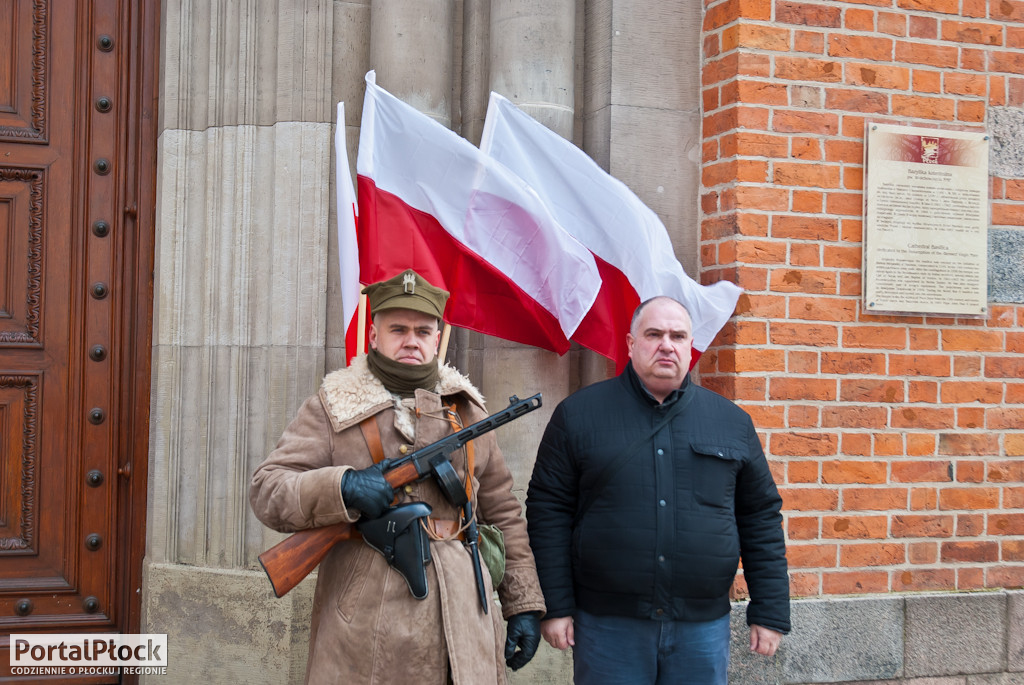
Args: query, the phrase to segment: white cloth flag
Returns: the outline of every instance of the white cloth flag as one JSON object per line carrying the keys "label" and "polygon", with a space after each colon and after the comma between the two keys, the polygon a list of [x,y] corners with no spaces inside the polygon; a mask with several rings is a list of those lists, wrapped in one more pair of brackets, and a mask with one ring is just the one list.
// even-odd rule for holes
{"label": "white cloth flag", "polygon": [[[705,351],[734,311],[741,288],[724,280],[705,287],[690,279],[676,258],[667,230],[659,218],[624,184],[603,170],[579,148],[539,123],[501,95],[491,93],[480,149],[525,180],[538,193],[560,225],[598,257],[619,272],[634,290],[638,302],[656,295],[669,295],[686,305],[693,320],[694,346],[698,353]],[[572,339],[603,353],[608,344],[594,337],[600,333],[599,327],[586,332],[583,326]],[[622,292],[607,292],[603,289],[595,308],[617,307],[606,299],[623,297]],[[604,331],[605,338],[629,329],[619,313],[610,321],[616,332]],[[632,309],[618,304],[619,311]],[[608,282],[608,269],[601,272]]]}

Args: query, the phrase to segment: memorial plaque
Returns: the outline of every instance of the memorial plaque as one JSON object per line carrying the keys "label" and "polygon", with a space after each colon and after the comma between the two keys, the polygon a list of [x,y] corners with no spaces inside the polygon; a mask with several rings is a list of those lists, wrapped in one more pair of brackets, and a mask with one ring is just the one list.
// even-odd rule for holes
{"label": "memorial plaque", "polygon": [[914,314],[985,315],[987,303],[987,229],[989,221],[988,136],[983,132],[963,132],[868,123],[865,141],[865,212],[863,254],[863,294],[865,311],[892,314]]}

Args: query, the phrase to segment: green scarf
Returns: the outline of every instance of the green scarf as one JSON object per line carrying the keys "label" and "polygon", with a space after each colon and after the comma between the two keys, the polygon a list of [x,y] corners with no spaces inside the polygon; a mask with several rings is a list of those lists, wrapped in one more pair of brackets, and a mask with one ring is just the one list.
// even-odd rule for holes
{"label": "green scarf", "polygon": [[368,352],[367,359],[368,365],[371,371],[383,384],[389,392],[405,397],[412,396],[417,388],[433,391],[439,382],[439,368],[437,358],[423,364],[406,364],[390,359],[371,348]]}

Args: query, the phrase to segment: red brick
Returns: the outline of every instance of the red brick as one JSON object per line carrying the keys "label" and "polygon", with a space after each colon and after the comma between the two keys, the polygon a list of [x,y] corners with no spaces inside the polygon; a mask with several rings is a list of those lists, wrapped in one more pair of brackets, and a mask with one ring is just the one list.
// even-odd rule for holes
{"label": "red brick", "polygon": [[821,593],[819,578],[818,573],[812,573],[790,572],[789,577],[790,595],[795,598],[806,597],[818,597]]}
{"label": "red brick", "polygon": [[779,55],[775,61],[774,78],[782,80],[811,81],[831,83],[841,82],[842,78],[842,67],[839,62],[815,58],[787,56]]}
{"label": "red brick", "polygon": [[794,212],[819,213],[822,211],[824,194],[818,191],[802,190],[794,190],[792,194],[792,209]]}
{"label": "red brick", "polygon": [[892,94],[892,115],[907,116],[927,119],[946,120],[952,120],[955,116],[956,101],[948,98],[913,96]]}
{"label": "red brick", "polygon": [[862,254],[860,246],[830,246],[826,245],[824,251],[824,256],[823,265],[829,267],[839,269],[850,269],[859,268]]}
{"label": "red brick", "polygon": [[974,541],[949,541],[942,543],[940,557],[943,563],[970,562],[991,562],[999,560],[999,546],[998,542]]}
{"label": "red brick", "polygon": [[940,491],[939,500],[939,509],[944,510],[963,510],[996,509],[999,505],[999,489],[987,487],[969,487],[967,488],[946,488]]}
{"label": "red brick", "polygon": [[939,430],[952,428],[955,424],[955,412],[951,409],[943,408],[910,407],[894,408],[890,420],[892,428],[901,428],[921,430]]}
{"label": "red brick", "polygon": [[785,350],[766,350],[750,348],[740,348],[738,349],[721,349],[719,353],[718,368],[720,372],[727,373],[776,372],[785,370]]}
{"label": "red brick", "polygon": [[814,540],[819,537],[820,521],[819,517],[813,516],[789,516],[787,523],[787,535],[790,540]]}
{"label": "red brick", "polygon": [[988,57],[991,51],[987,49],[973,49],[965,47],[959,47],[960,52],[959,69],[981,72],[992,71],[989,67]]}
{"label": "red brick", "polygon": [[999,455],[999,439],[997,435],[990,434],[964,433],[942,433],[939,438],[939,454],[946,455]]}
{"label": "red brick", "polygon": [[897,65],[889,65],[869,63],[847,63],[846,68],[846,84],[857,86],[866,86],[889,90],[903,91],[909,89],[911,72],[908,68]]}
{"label": "red brick", "polygon": [[766,157],[776,157],[785,156],[788,150],[788,141],[786,137],[748,131],[734,131],[724,136],[721,143],[723,155],[730,156],[734,155]]}
{"label": "red brick", "polygon": [[973,567],[960,567],[956,569],[957,577],[957,585],[956,589],[967,591],[984,589],[985,577],[985,573],[984,569]]}
{"label": "red brick", "polygon": [[1002,556],[1002,560],[1007,562],[1014,561],[1024,561],[1024,540],[1005,540],[1001,542]]}
{"label": "red brick", "polygon": [[836,327],[825,324],[801,324],[797,322],[786,322],[773,322],[769,324],[768,338],[773,345],[813,345],[817,347],[834,347],[839,339],[839,331]]}
{"label": "red brick", "polygon": [[845,18],[843,24],[843,29],[855,31],[874,31],[875,25],[875,11],[866,9],[847,9],[845,13]]}
{"label": "red brick", "polygon": [[839,124],[839,118],[836,114],[812,112],[801,110],[775,110],[772,117],[772,130],[785,133],[804,133],[830,136],[838,134]]}
{"label": "red brick", "polygon": [[956,588],[955,572],[951,569],[914,569],[894,572],[892,592],[910,592],[951,590]]}
{"label": "red brick", "polygon": [[891,534],[893,538],[945,538],[952,537],[954,529],[954,517],[949,515],[925,515],[901,514],[892,516]]}
{"label": "red brick", "polygon": [[794,137],[791,141],[791,145],[790,158],[806,161],[817,161],[822,159],[821,147],[821,141],[813,138],[801,137]]}
{"label": "red brick", "polygon": [[816,406],[808,405],[794,404],[787,407],[787,423],[790,428],[803,427],[810,427],[812,426],[816,428],[820,426],[820,409]]}
{"label": "red brick", "polygon": [[786,23],[804,26],[816,26],[834,28],[840,28],[842,24],[842,15],[841,8],[824,5],[820,3],[808,3],[794,2],[790,0],[779,0],[775,5],[775,21],[779,23]]}
{"label": "red brick", "polygon": [[772,182],[778,185],[810,187],[815,188],[840,188],[840,168],[836,165],[801,163],[775,162],[772,168]]}
{"label": "red brick", "polygon": [[1008,378],[1019,379],[1024,378],[1024,358],[1006,357],[987,357],[985,360],[985,376],[991,378]]}
{"label": "red brick", "polygon": [[986,95],[986,79],[980,78],[976,74],[954,73],[948,73],[943,76],[944,85],[943,83],[944,92],[960,95],[968,95],[982,97]]}
{"label": "red brick", "polygon": [[789,193],[787,189],[750,186],[742,186],[736,189],[736,208],[742,208],[755,209],[759,211],[784,211],[788,209],[789,203]]}
{"label": "red brick", "polygon": [[909,16],[910,26],[909,36],[914,38],[935,39],[938,37],[939,24],[937,19],[933,17],[913,15]]}
{"label": "red brick", "polygon": [[946,381],[941,384],[941,402],[949,404],[965,404],[975,402],[990,404],[995,404],[1001,401],[1003,393],[1002,384],[997,382],[971,381]]}
{"label": "red brick", "polygon": [[909,331],[909,338],[910,344],[909,349],[914,350],[919,350],[930,351],[938,349],[939,333],[936,329],[911,328]]}
{"label": "red brick", "polygon": [[1015,22],[1019,23],[1024,21],[1024,3],[1019,0],[1001,0],[997,3],[989,3],[990,19],[997,20]]}
{"label": "red brick", "polygon": [[736,259],[745,264],[777,264],[785,262],[787,251],[787,243],[780,241],[744,239],[736,242]]}
{"label": "red brick", "polygon": [[967,351],[971,352],[994,351],[1002,351],[1004,347],[1004,334],[999,331],[995,331],[972,329],[946,329],[941,332],[942,349],[948,351]]}
{"label": "red brick", "polygon": [[980,483],[984,481],[985,470],[985,466],[984,462],[977,460],[959,460],[955,463],[956,479],[957,482],[966,483]]}
{"label": "red brick", "polygon": [[819,476],[819,463],[816,461],[790,461],[787,466],[787,475],[789,483],[817,483]]}
{"label": "red brick", "polygon": [[1019,75],[1024,73],[1024,54],[1016,52],[1006,52],[994,51],[989,53],[990,63],[990,71],[997,72],[1005,72],[1010,74]]}
{"label": "red brick", "polygon": [[890,543],[877,543],[843,544],[840,549],[840,564],[844,567],[864,567],[898,565],[906,562],[906,550],[904,544],[888,542]]}
{"label": "red brick", "polygon": [[788,105],[788,95],[786,86],[781,84],[738,79],[723,85],[721,89],[721,98],[723,106],[737,103],[771,105]]}
{"label": "red brick", "polygon": [[740,47],[748,49],[759,49],[785,52],[789,46],[789,30],[772,26],[743,23],[727,27],[722,33],[722,48],[724,52]]}
{"label": "red brick", "polygon": [[958,14],[959,10],[959,0],[897,0],[896,6],[901,9],[913,11],[920,11],[932,13]]}
{"label": "red brick", "polygon": [[936,488],[929,488],[921,487],[911,489],[911,510],[916,511],[927,511],[936,509],[938,500],[938,492]]}
{"label": "red brick", "polygon": [[843,433],[841,436],[841,454],[849,456],[873,456],[872,443],[872,438],[870,434],[860,433]]}
{"label": "red brick", "polygon": [[988,469],[987,478],[990,482],[999,483],[1020,483],[1024,482],[1024,461],[1018,460],[1002,460],[988,462]]}
{"label": "red brick", "polygon": [[907,401],[915,403],[936,403],[938,400],[938,392],[939,384],[934,381],[915,381],[913,380],[908,383],[908,388]]}
{"label": "red brick", "polygon": [[957,120],[963,122],[979,123],[984,122],[987,110],[986,103],[980,100],[975,101],[959,101],[957,104]]}
{"label": "red brick", "polygon": [[943,355],[934,355],[912,354],[907,355],[897,354],[889,354],[889,373],[893,376],[949,376],[951,367],[950,357]]}
{"label": "red brick", "polygon": [[836,352],[822,352],[821,357],[821,373],[846,375],[850,374],[865,375],[884,375],[885,371],[884,359],[879,355],[871,353]]}
{"label": "red brick", "polygon": [[821,433],[791,433],[774,433],[770,439],[770,453],[779,456],[829,456],[835,454],[838,443],[838,439],[835,434]]}
{"label": "red brick", "polygon": [[793,51],[805,53],[822,54],[824,51],[824,36],[821,32],[796,30],[793,37]]}
{"label": "red brick", "polygon": [[907,333],[905,327],[865,326],[844,326],[842,333],[842,346],[849,348],[895,349],[905,349],[907,345]]}
{"label": "red brick", "polygon": [[883,407],[834,405],[822,408],[821,426],[825,428],[851,428],[882,429],[886,427],[888,411]]}
{"label": "red brick", "polygon": [[907,16],[903,14],[891,12],[879,12],[877,19],[877,30],[882,33],[897,36],[905,36],[907,32]]}
{"label": "red brick", "polygon": [[963,429],[970,429],[983,428],[985,424],[985,409],[978,407],[958,407],[956,411],[957,419],[957,427]]}
{"label": "red brick", "polygon": [[[863,194],[859,192],[830,192],[827,196],[827,211],[829,214],[853,216],[860,216],[862,212]],[[848,175],[858,170],[847,168],[843,173]]]}
{"label": "red brick", "polygon": [[783,500],[783,509],[787,511],[835,511],[838,504],[838,494],[834,491],[815,488],[780,488],[779,492]]}
{"label": "red brick", "polygon": [[970,22],[943,20],[941,26],[941,36],[943,40],[955,43],[972,43],[993,46],[1002,45],[1003,25],[994,23]]}
{"label": "red brick", "polygon": [[793,374],[810,375],[819,374],[818,353],[811,351],[797,351],[787,351],[787,372]]}
{"label": "red brick", "polygon": [[988,569],[986,579],[986,587],[995,588],[1020,588],[1024,587],[1024,565],[1018,565],[1016,566],[999,566]]}
{"label": "red brick", "polygon": [[825,92],[826,98],[825,103],[826,109],[842,111],[853,111],[867,114],[869,113],[884,114],[888,113],[888,94],[881,92],[849,89],[829,88]]}
{"label": "red brick", "polygon": [[907,555],[909,563],[918,565],[925,564],[933,564],[937,562],[938,558],[938,544],[930,542],[912,542],[907,545]]}
{"label": "red brick", "polygon": [[906,435],[906,450],[907,456],[921,457],[930,456],[935,456],[936,452],[936,438],[934,434],[928,433],[908,433]]}
{"label": "red brick", "polygon": [[897,433],[886,432],[888,433],[877,433],[872,436],[873,440],[873,456],[900,456],[904,454],[903,436]]}
{"label": "red brick", "polygon": [[893,51],[893,40],[885,37],[831,33],[828,40],[828,56],[840,58],[852,58],[874,60],[882,62],[892,61]]}
{"label": "red brick", "polygon": [[960,355],[954,357],[954,362],[953,375],[959,378],[981,377],[981,357],[970,355]]}
{"label": "red brick", "polygon": [[937,94],[942,93],[942,73],[938,71],[915,69],[913,72],[913,89],[916,93]]}
{"label": "red brick", "polygon": [[790,216],[773,216],[771,222],[771,234],[773,238],[796,240],[816,240],[835,241],[838,236],[838,224],[835,219],[822,217]]}
{"label": "red brick", "polygon": [[800,320],[831,321],[839,322],[855,320],[857,303],[844,298],[832,298],[824,297],[808,298],[797,296],[788,297],[789,305],[789,318]]}
{"label": "red brick", "polygon": [[858,164],[862,163],[864,150],[862,141],[856,141],[831,139],[825,141],[825,156],[828,161]]}
{"label": "red brick", "polygon": [[834,544],[811,544],[797,545],[789,544],[786,548],[786,556],[789,566],[793,568],[818,568],[822,567],[833,568],[837,565],[838,545]]}
{"label": "red brick", "polygon": [[864,484],[880,484],[886,482],[887,467],[886,462],[844,461],[831,461],[822,463],[822,482],[830,484],[847,484],[851,483]]}
{"label": "red brick", "polygon": [[889,588],[888,573],[884,571],[867,572],[862,571],[835,573],[822,573],[822,591],[829,595],[877,593],[887,592]]}
{"label": "red brick", "polygon": [[988,518],[988,523],[987,534],[992,535],[1024,535],[1024,513],[1007,513],[1003,514],[991,514]]}
{"label": "red brick", "polygon": [[817,244],[795,243],[791,243],[789,249],[789,263],[794,266],[817,267],[822,266],[821,257],[821,246]]}
{"label": "red brick", "polygon": [[908,490],[904,488],[844,488],[842,495],[843,508],[847,511],[882,511],[907,509],[908,503]]}
{"label": "red brick", "polygon": [[828,401],[836,399],[836,381],[831,379],[800,378],[788,377],[772,377],[769,382],[769,399],[778,400],[813,400]]}
{"label": "red brick", "polygon": [[976,537],[981,536],[984,532],[984,514],[958,514],[956,517],[956,537],[963,538]]}
{"label": "red brick", "polygon": [[958,66],[958,47],[952,46],[931,44],[918,41],[896,41],[895,50],[895,62],[909,64],[920,64],[942,68],[954,68]]}
{"label": "red brick", "polygon": [[790,292],[826,294],[836,294],[837,286],[837,279],[835,271],[818,271],[802,269],[787,269],[772,269],[770,277],[770,290],[777,292]]}
{"label": "red brick", "polygon": [[904,401],[903,382],[875,379],[842,379],[840,385],[840,400],[846,402],[880,402],[891,403]]}
{"label": "red brick", "polygon": [[869,516],[825,516],[822,520],[823,538],[830,539],[885,539],[887,535],[887,516],[867,515]]}
{"label": "red brick", "polygon": [[952,482],[952,466],[950,461],[897,461],[892,463],[891,470],[891,475],[893,482]]}

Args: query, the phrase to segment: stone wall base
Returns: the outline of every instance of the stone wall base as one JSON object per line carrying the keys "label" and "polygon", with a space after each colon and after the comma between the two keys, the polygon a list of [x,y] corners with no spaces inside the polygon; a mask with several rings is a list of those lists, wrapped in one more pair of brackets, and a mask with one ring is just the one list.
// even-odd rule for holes
{"label": "stone wall base", "polygon": [[[734,604],[732,616],[732,659],[729,682],[738,685],[809,685],[813,683],[855,683],[862,685],[1017,685],[1024,684],[1024,591],[971,592],[793,600],[793,630],[771,660],[749,652],[744,602]],[[168,675],[151,677],[154,684],[170,675],[173,682],[241,682],[271,685],[302,682],[306,659],[313,588],[312,576],[283,598],[276,599],[263,572],[214,569],[182,565],[146,563],[144,576],[142,632],[168,633]],[[529,666],[509,676],[512,685],[566,685],[572,682],[572,658],[544,645]]]}

